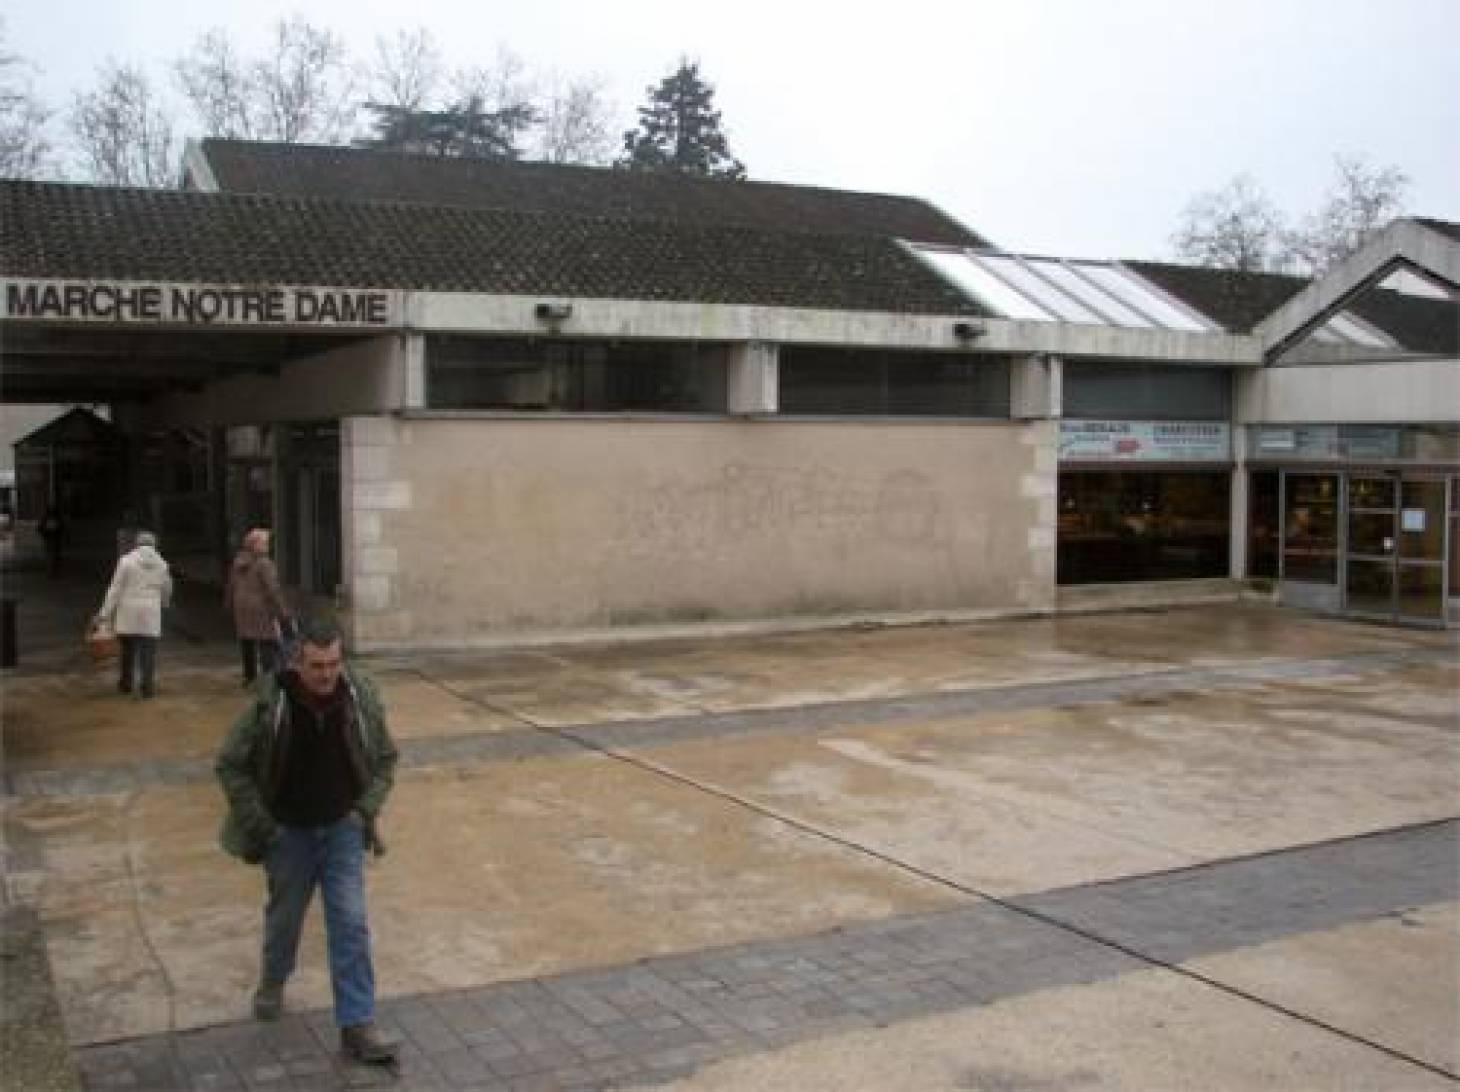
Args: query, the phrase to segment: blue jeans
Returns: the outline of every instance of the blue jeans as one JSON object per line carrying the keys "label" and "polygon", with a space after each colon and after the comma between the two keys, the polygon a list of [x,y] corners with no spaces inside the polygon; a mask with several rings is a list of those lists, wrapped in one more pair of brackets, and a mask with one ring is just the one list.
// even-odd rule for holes
{"label": "blue jeans", "polygon": [[316,886],[322,894],[336,1024],[345,1028],[374,1020],[374,981],[365,898],[363,828],[356,818],[348,816],[334,823],[317,827],[280,826],[280,834],[268,851],[264,862],[269,891],[265,911],[262,969],[263,980],[284,983],[294,970],[304,917]]}

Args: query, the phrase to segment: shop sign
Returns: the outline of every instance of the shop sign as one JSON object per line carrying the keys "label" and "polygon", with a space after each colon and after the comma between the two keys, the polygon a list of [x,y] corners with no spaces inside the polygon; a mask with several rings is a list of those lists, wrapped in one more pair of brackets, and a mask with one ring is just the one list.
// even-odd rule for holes
{"label": "shop sign", "polygon": [[1256,455],[1301,458],[1333,459],[1343,457],[1359,460],[1392,459],[1401,456],[1402,429],[1395,426],[1369,425],[1331,425],[1257,426],[1253,429]]}
{"label": "shop sign", "polygon": [[1068,461],[1199,462],[1228,461],[1231,457],[1230,426],[1224,422],[1165,422],[1065,420],[1060,423],[1059,458]]}
{"label": "shop sign", "polygon": [[1394,459],[1400,456],[1401,429],[1397,427],[1375,426],[1339,426],[1339,444],[1342,453],[1351,459]]}
{"label": "shop sign", "polygon": [[4,319],[20,319],[190,326],[235,326],[388,327],[398,322],[398,293],[384,290],[293,286],[233,286],[130,282],[31,280],[4,280],[3,285]]}

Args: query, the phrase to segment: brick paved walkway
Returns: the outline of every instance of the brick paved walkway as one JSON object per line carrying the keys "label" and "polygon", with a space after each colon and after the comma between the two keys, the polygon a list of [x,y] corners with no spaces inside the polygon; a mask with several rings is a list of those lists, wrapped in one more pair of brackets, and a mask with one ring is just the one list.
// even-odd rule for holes
{"label": "brick paved walkway", "polygon": [[1203,955],[1460,898],[1460,821],[1453,820],[1168,872],[1029,896],[1002,904],[973,900],[966,908],[887,920],[805,937],[752,943],[595,970],[381,1003],[380,1022],[405,1042],[399,1074],[344,1063],[327,1011],[293,1015],[276,1025],[242,1024],[92,1047],[77,1052],[86,1086],[94,1090],[248,1089],[311,1090],[382,1086],[404,1089],[598,1089],[671,1080],[716,1059],[774,1048],[824,1035],[975,1006],[1045,988],[1091,982]]}

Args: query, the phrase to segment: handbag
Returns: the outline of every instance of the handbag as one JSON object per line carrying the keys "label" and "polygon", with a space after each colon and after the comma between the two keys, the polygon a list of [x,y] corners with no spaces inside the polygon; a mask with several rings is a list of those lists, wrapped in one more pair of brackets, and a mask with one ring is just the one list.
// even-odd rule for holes
{"label": "handbag", "polygon": [[86,648],[94,663],[101,663],[117,657],[120,652],[120,642],[115,632],[107,623],[94,620],[87,630],[85,637]]}

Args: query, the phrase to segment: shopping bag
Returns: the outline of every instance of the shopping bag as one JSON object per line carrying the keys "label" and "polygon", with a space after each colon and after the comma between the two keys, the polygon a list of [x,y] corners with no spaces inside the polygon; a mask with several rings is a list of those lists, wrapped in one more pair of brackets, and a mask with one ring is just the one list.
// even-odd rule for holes
{"label": "shopping bag", "polygon": [[116,658],[120,652],[120,643],[116,634],[107,623],[94,620],[86,632],[85,643],[93,662],[100,663]]}

